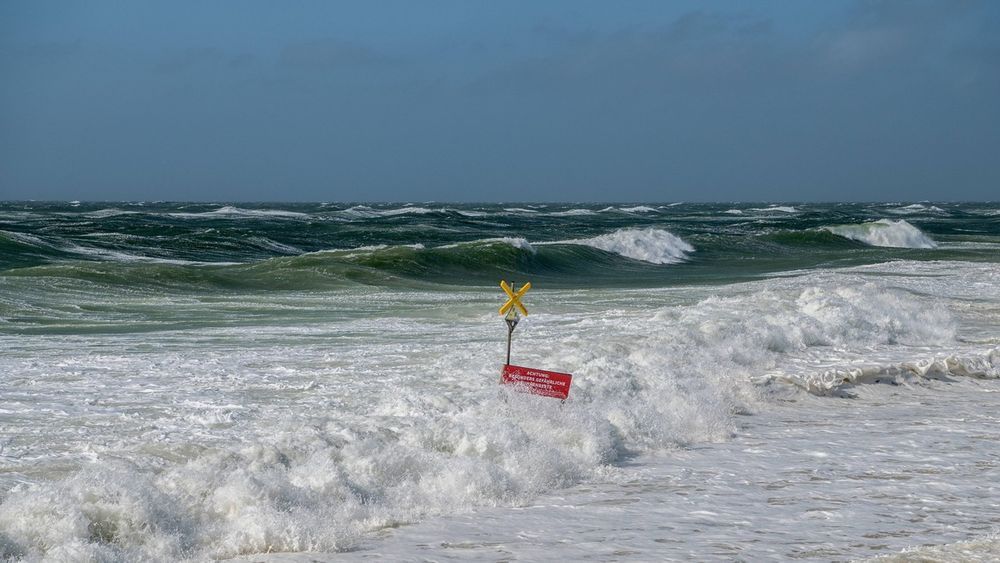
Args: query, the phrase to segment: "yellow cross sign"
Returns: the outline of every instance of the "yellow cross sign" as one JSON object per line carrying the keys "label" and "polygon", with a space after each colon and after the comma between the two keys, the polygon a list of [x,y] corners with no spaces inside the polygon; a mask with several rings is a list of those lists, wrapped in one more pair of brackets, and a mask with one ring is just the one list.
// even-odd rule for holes
{"label": "yellow cross sign", "polygon": [[501,281],[500,286],[507,295],[508,299],[499,309],[500,315],[506,315],[510,311],[512,307],[516,307],[525,317],[529,313],[519,299],[532,287],[530,282],[524,284],[516,293],[506,281]]}

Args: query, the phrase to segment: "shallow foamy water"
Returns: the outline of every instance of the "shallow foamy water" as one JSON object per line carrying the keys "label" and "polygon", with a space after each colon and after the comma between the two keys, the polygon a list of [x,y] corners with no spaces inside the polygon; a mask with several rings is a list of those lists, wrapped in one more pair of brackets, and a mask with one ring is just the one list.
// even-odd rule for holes
{"label": "shallow foamy water", "polygon": [[[204,560],[280,552],[353,558],[683,559],[782,558],[848,559],[897,552],[907,546],[954,543],[989,536],[998,522],[996,402],[1000,375],[998,269],[993,263],[895,262],[851,269],[791,272],[783,277],[725,286],[694,286],[649,290],[586,289],[531,292],[531,315],[515,333],[514,363],[573,372],[571,399],[565,403],[497,389],[506,329],[495,313],[500,291],[351,289],[334,292],[243,293],[176,296],[167,307],[159,293],[81,291],[73,306],[47,312],[48,334],[0,333],[0,371],[0,555],[31,560]],[[65,287],[16,287],[26,313]]]}
{"label": "shallow foamy water", "polygon": [[[326,560],[573,560],[596,561],[623,560],[851,560],[910,549],[911,558],[921,554],[921,545],[944,545],[926,552],[945,561],[995,560],[997,544],[988,539],[1000,526],[1000,495],[996,484],[1000,474],[1000,418],[993,409],[983,409],[984,403],[996,402],[1000,388],[991,381],[966,381],[905,388],[885,386],[864,390],[857,400],[799,397],[768,412],[740,419],[740,428],[732,441],[686,447],[670,454],[630,459],[605,481],[579,485],[513,509],[483,509],[388,531],[362,544],[357,551]],[[988,538],[956,548],[949,545],[972,538]]]}

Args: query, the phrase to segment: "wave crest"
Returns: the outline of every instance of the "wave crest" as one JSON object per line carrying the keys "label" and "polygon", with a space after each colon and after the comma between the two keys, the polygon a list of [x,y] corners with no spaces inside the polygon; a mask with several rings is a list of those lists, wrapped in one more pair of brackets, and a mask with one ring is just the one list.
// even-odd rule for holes
{"label": "wave crest", "polygon": [[818,395],[833,395],[842,394],[846,388],[858,385],[883,383],[897,385],[912,380],[950,380],[956,377],[980,379],[1000,379],[1000,349],[994,348],[980,355],[959,355],[937,356],[887,364],[866,364],[855,367],[832,369],[819,372],[796,374],[785,374],[767,377],[763,380],[776,379],[802,388],[811,393]]}
{"label": "wave crest", "polygon": [[695,251],[694,247],[679,237],[665,230],[652,228],[645,229],[622,229],[592,238],[561,241],[560,244],[578,244],[588,246],[616,254],[628,258],[654,264],[672,264],[683,262],[687,257],[688,253]]}
{"label": "wave crest", "polygon": [[855,224],[828,226],[822,228],[827,231],[842,237],[861,242],[871,246],[905,248],[917,248],[928,249],[937,247],[937,243],[916,227],[904,220],[893,221],[888,219],[881,219],[877,221]]}

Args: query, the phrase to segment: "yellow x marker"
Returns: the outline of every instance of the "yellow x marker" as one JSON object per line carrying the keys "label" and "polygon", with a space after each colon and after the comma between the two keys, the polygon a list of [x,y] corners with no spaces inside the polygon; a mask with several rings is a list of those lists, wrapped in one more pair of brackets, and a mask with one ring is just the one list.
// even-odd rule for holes
{"label": "yellow x marker", "polygon": [[528,316],[528,311],[520,301],[520,298],[532,287],[530,282],[524,284],[519,291],[515,293],[511,287],[506,281],[501,281],[500,286],[507,295],[508,299],[499,309],[500,315],[505,315],[512,307],[516,307],[524,316]]}

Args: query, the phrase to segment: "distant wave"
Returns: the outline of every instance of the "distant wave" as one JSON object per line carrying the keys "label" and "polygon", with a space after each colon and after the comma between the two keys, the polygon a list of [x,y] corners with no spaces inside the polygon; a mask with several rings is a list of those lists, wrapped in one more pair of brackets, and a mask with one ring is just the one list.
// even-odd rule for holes
{"label": "distant wave", "polygon": [[[680,263],[694,247],[669,232],[655,229],[625,229],[592,238],[532,243],[522,237],[496,237],[431,246],[421,244],[373,245],[308,252],[264,237],[256,237],[249,241],[257,248],[284,255],[251,262],[200,262],[140,255],[115,249],[93,248],[70,243],[59,249],[69,261],[39,264],[26,261],[20,269],[9,271],[9,276],[49,278],[76,278],[116,285],[277,289],[326,289],[358,284],[397,287],[424,287],[428,284],[478,284],[518,273],[551,279],[618,278],[625,259],[656,265]],[[34,244],[34,240],[14,241],[15,237],[2,237],[11,239],[8,244]]]}
{"label": "distant wave", "polygon": [[921,248],[925,249],[936,248],[937,244],[929,237],[913,225],[904,220],[891,221],[885,218],[877,221],[858,224],[837,225],[823,227],[823,229],[842,237],[861,242],[873,246],[903,248]]}
{"label": "distant wave", "polygon": [[494,244],[501,244],[509,246],[532,253],[536,253],[536,249],[524,238],[518,237],[497,237],[457,243],[436,247],[441,249],[452,248],[470,247]]}
{"label": "distant wave", "polygon": [[616,254],[628,258],[654,264],[674,264],[684,261],[689,253],[695,251],[694,247],[679,237],[667,231],[660,229],[650,228],[646,229],[622,229],[592,238],[561,241],[547,244],[572,244],[588,246]]}
{"label": "distant wave", "polygon": [[634,206],[632,207],[625,207],[621,208],[621,211],[632,213],[653,213],[657,212],[657,209],[647,206]]}
{"label": "distant wave", "polygon": [[577,208],[575,209],[545,213],[545,215],[556,217],[578,216],[593,215],[597,213],[589,209]]}
{"label": "distant wave", "polygon": [[169,216],[177,218],[198,219],[202,218],[206,219],[227,218],[225,217],[240,218],[305,218],[310,216],[309,214],[284,210],[264,209],[249,209],[232,206],[224,206],[212,211],[192,213],[181,212],[169,213]]}
{"label": "distant wave", "polygon": [[434,210],[427,208],[411,206],[404,206],[406,207],[375,212],[379,216],[387,217],[412,214],[421,215],[427,214],[436,212]]}
{"label": "distant wave", "polygon": [[657,213],[658,209],[647,206],[643,206],[624,207],[617,207],[611,206],[603,208],[598,212],[604,213],[609,212],[632,213],[632,214],[639,213]]}
{"label": "distant wave", "polygon": [[904,206],[885,209],[889,213],[905,215],[923,213],[934,213],[936,214],[947,213],[945,210],[937,206],[922,204],[912,204]]}
{"label": "distant wave", "polygon": [[798,209],[792,206],[771,206],[764,208],[750,208],[749,211],[764,212],[769,212],[788,213],[790,214],[797,213],[800,211]]}
{"label": "distant wave", "polygon": [[82,214],[86,217],[99,219],[125,215],[132,215],[137,214],[140,212],[124,210],[116,208],[108,208]]}

